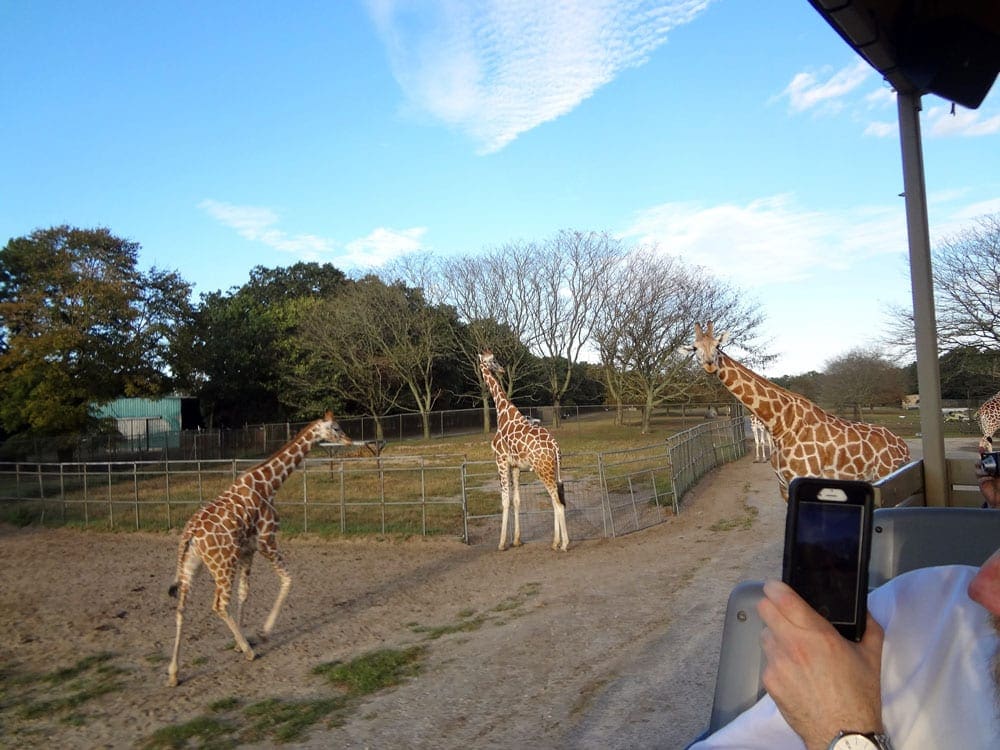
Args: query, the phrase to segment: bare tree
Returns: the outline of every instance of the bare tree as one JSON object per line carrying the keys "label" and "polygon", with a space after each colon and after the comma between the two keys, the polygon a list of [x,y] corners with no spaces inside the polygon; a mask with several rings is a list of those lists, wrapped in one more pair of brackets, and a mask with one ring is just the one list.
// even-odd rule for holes
{"label": "bare tree", "polygon": [[823,380],[823,399],[839,408],[853,408],[853,419],[861,421],[861,408],[900,402],[905,391],[902,371],[886,360],[878,350],[871,348],[854,348],[847,353],[828,362]]}
{"label": "bare tree", "polygon": [[502,379],[509,399],[516,402],[516,393],[535,369],[535,360],[524,342],[529,335],[529,320],[525,305],[516,302],[524,292],[524,281],[530,258],[530,252],[524,252],[521,246],[508,245],[486,251],[480,255],[449,258],[441,261],[433,285],[440,302],[446,302],[454,308],[460,320],[466,322],[465,335],[458,340],[458,347],[471,372],[475,373],[480,386],[479,397],[483,412],[483,429],[485,434],[491,430],[489,393],[479,372],[479,354],[485,349],[491,349],[505,368],[506,377]]}
{"label": "bare tree", "polygon": [[[1000,352],[1000,220],[1000,213],[980,217],[970,227],[940,241],[932,253],[935,306],[939,351],[942,353],[964,347],[971,347],[979,351]],[[889,313],[891,319],[886,338],[887,343],[904,355],[913,356],[915,352],[913,315],[909,308],[891,307]]]}
{"label": "bare tree", "polygon": [[[454,353],[455,331],[447,310],[427,304],[419,290],[412,289],[401,282],[388,285],[372,275],[359,280],[330,303],[327,316],[315,316],[309,327],[303,326],[314,346],[323,347],[327,357],[339,357],[339,364],[352,367],[348,382],[362,387],[369,404],[386,412],[386,400],[391,399],[392,406],[403,409],[414,409],[420,414],[425,438],[430,438],[430,413],[441,392],[435,380],[435,366]],[[335,345],[347,354],[339,355],[331,349]],[[366,362],[373,371],[366,375],[363,371]]]}
{"label": "bare tree", "polygon": [[573,367],[579,360],[581,352],[591,340],[593,329],[601,315],[601,307],[606,303],[601,280],[612,272],[625,251],[620,242],[606,233],[563,230],[535,251],[525,281],[523,304],[526,308],[530,329],[529,346],[541,356],[553,400],[555,424],[559,424],[562,399],[570,385]]}
{"label": "bare tree", "polygon": [[688,355],[680,350],[691,340],[693,322],[713,320],[718,330],[728,330],[738,346],[758,363],[764,359],[757,341],[762,316],[758,307],[741,291],[719,281],[700,268],[687,266],[679,260],[656,249],[637,249],[621,259],[614,271],[606,277],[605,299],[594,334],[601,357],[608,388],[620,405],[626,398],[642,403],[642,432],[649,432],[652,409],[665,402],[687,398],[696,389],[701,389],[701,380]]}
{"label": "bare tree", "polygon": [[351,286],[336,298],[316,301],[309,315],[304,316],[298,332],[303,350],[308,353],[306,367],[289,375],[289,387],[296,395],[296,401],[310,403],[316,400],[315,391],[319,389],[332,391],[346,401],[357,403],[373,417],[376,425],[376,438],[383,439],[383,419],[397,404],[404,385],[392,364],[384,355],[377,340],[370,335],[370,327],[360,312],[364,306],[363,292]]}

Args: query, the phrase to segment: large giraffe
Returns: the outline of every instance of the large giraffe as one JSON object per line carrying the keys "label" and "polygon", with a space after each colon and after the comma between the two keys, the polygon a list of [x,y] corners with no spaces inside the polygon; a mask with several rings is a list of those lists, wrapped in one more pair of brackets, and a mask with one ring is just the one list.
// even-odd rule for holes
{"label": "large giraffe", "polygon": [[999,392],[981,405],[974,415],[980,426],[982,434],[979,445],[980,452],[988,452],[992,450],[993,442],[993,436],[1000,427],[1000,394]]}
{"label": "large giraffe", "polygon": [[[187,596],[193,576],[203,561],[215,581],[214,610],[232,632],[238,647],[250,661],[256,656],[241,630],[242,609],[249,592],[249,575],[254,552],[259,551],[272,564],[281,582],[279,592],[260,634],[262,641],[269,636],[291,584],[291,578],[276,545],[278,518],[272,498],[284,481],[301,462],[314,444],[323,440],[346,445],[352,442],[328,410],[323,418],[312,422],[268,459],[240,475],[227,490],[192,516],[183,529],[179,545],[175,580],[168,593],[178,597],[176,613],[176,637],[171,661],[168,670],[168,686],[176,686],[183,615]],[[236,571],[240,573],[236,619],[230,615],[228,607]]]}
{"label": "large giraffe", "polygon": [[777,386],[726,355],[721,349],[729,337],[725,332],[715,338],[711,321],[705,330],[696,322],[693,351],[706,372],[716,375],[730,392],[762,420],[774,439],[772,461],[783,499],[788,499],[788,484],[795,476],[805,476],[872,481],[885,477],[906,463],[910,456],[907,443],[884,427],[845,420],[828,413],[804,397]]}
{"label": "large giraffe", "polygon": [[560,450],[555,440],[545,428],[530,423],[509,400],[493,374],[505,372],[495,360],[489,349],[480,354],[480,371],[495,403],[497,414],[497,431],[491,443],[498,469],[501,490],[502,516],[499,550],[504,551],[507,545],[509,509],[512,495],[514,507],[514,523],[513,546],[521,546],[519,518],[520,503],[519,476],[521,470],[532,470],[545,487],[551,499],[554,515],[553,550],[566,551],[569,543],[565,514],[565,497],[560,471]]}

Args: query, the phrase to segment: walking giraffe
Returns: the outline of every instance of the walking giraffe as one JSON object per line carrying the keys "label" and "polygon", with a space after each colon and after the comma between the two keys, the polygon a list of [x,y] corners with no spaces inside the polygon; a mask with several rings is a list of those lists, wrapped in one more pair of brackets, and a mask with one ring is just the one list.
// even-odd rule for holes
{"label": "walking giraffe", "polygon": [[763,421],[755,414],[751,413],[750,420],[751,430],[755,445],[755,455],[754,462],[764,462],[768,460],[773,450],[773,443],[771,435]]}
{"label": "walking giraffe", "polygon": [[713,325],[710,321],[705,330],[696,322],[694,344],[689,348],[697,357],[705,371],[718,377],[726,388],[758,417],[770,431],[775,446],[772,461],[783,499],[788,500],[788,484],[795,476],[806,476],[873,481],[884,477],[909,461],[909,449],[904,441],[884,427],[844,420],[828,413],[804,397],[777,386],[726,355],[721,349],[728,338],[728,332],[714,338]]}
{"label": "walking giraffe", "polygon": [[565,514],[565,496],[560,470],[560,450],[555,440],[545,428],[530,423],[509,400],[493,373],[503,373],[504,369],[495,361],[492,352],[487,349],[480,354],[480,371],[495,403],[497,414],[497,431],[491,443],[498,468],[501,492],[502,515],[499,551],[505,550],[507,545],[509,509],[512,495],[514,507],[514,519],[513,546],[521,546],[519,516],[520,505],[519,476],[521,470],[532,470],[545,487],[551,499],[554,513],[554,527],[552,549],[566,551],[569,543]]}
{"label": "walking giraffe", "polygon": [[981,405],[974,415],[980,426],[982,434],[979,445],[980,452],[988,452],[992,450],[993,436],[1000,427],[1000,394],[999,392]]}
{"label": "walking giraffe", "polygon": [[[260,634],[262,640],[268,639],[291,584],[291,578],[276,545],[278,518],[273,502],[274,495],[294,469],[301,463],[313,445],[321,440],[345,445],[352,442],[328,410],[323,418],[309,424],[268,459],[240,475],[231,486],[190,518],[181,534],[175,580],[168,593],[177,597],[175,645],[168,671],[167,686],[176,686],[183,615],[193,576],[201,563],[205,563],[215,582],[213,610],[227,624],[235,639],[237,647],[250,661],[256,657],[241,630],[242,609],[249,592],[249,575],[254,552],[259,551],[272,564],[281,582],[279,592]],[[240,571],[236,619],[230,615],[228,607],[236,571]]]}

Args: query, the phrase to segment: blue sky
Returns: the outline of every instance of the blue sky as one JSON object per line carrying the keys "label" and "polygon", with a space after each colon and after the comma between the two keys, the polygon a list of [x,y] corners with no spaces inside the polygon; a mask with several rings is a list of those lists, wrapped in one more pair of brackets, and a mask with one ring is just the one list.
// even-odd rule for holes
{"label": "blue sky", "polygon": [[[766,374],[793,374],[824,367],[829,359],[878,339],[888,303],[910,304],[900,155],[894,95],[806,2],[566,0],[387,0],[319,2],[69,2],[6,0],[0,6],[4,53],[0,60],[0,242],[52,225],[101,226],[141,244],[141,265],[178,270],[199,294],[242,285],[253,266],[279,267],[303,260],[331,263],[354,275],[408,252],[473,253],[514,240],[544,240],[562,229],[607,231],[633,244],[653,244],[738,285],[762,307],[776,360]],[[1000,211],[1000,95],[996,86],[979,109],[950,112],[950,102],[925,96],[922,120],[931,230],[934,238],[956,233],[978,215]]]}

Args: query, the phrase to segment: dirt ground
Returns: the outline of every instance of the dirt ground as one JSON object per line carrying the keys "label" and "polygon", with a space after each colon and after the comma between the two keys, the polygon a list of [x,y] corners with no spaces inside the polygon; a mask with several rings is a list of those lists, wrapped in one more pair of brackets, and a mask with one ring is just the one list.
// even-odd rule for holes
{"label": "dirt ground", "polygon": [[[3,675],[52,671],[96,654],[111,653],[126,688],[86,702],[71,723],[57,710],[26,721],[8,711],[1,714],[0,747],[124,748],[140,746],[156,729],[207,714],[212,703],[235,696],[247,704],[269,698],[304,699],[329,694],[331,686],[311,670],[321,663],[349,660],[377,648],[426,647],[421,672],[401,685],[367,696],[339,727],[320,722],[290,747],[397,748],[537,747],[544,748],[682,748],[707,725],[726,596],[738,579],[779,576],[784,512],[771,469],[748,456],[709,475],[684,500],[680,515],[652,528],[615,539],[572,542],[568,553],[554,553],[543,540],[501,553],[491,544],[472,547],[445,539],[330,540],[278,537],[295,580],[270,641],[259,645],[254,663],[231,650],[231,635],[211,610],[212,581],[203,570],[196,579],[186,615],[178,688],[165,688],[165,674],[174,635],[174,600],[166,595],[174,570],[177,535],[0,528],[0,663]],[[261,625],[277,591],[277,579],[264,559],[256,560],[244,625],[249,636]],[[432,638],[429,629],[479,618],[482,626]]]}

